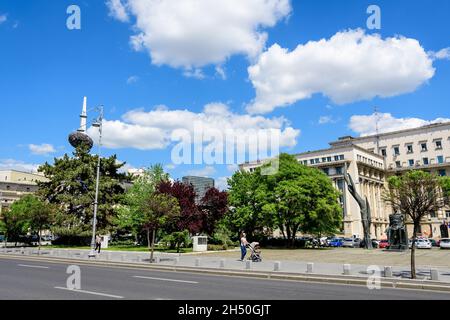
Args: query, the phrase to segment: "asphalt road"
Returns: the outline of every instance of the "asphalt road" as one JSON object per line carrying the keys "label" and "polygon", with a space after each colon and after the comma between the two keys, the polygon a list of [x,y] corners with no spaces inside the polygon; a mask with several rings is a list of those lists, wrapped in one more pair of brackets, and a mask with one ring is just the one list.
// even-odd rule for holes
{"label": "asphalt road", "polygon": [[92,266],[80,265],[81,275],[81,291],[66,290],[66,283],[70,275],[66,273],[69,263],[46,262],[29,259],[16,259],[0,257],[0,300],[31,300],[121,300],[125,299],[138,300],[273,300],[279,299],[290,300],[328,299],[351,300],[396,299],[450,299],[450,294],[437,292],[419,290],[391,289],[371,290],[361,286],[349,286],[329,284],[321,284],[236,277],[229,277],[173,272],[166,272],[147,270],[98,266]]}

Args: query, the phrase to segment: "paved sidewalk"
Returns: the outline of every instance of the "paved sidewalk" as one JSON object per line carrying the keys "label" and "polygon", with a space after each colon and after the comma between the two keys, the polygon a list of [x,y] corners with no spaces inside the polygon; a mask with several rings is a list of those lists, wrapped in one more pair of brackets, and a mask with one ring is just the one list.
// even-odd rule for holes
{"label": "paved sidewalk", "polygon": [[[218,255],[202,254],[198,255],[155,252],[156,265],[167,266],[192,267],[233,270],[240,271],[249,270],[269,272],[279,271],[284,273],[303,274],[307,273],[307,265],[310,261],[302,261],[284,260],[280,261],[268,260],[264,260],[258,263],[248,262],[230,258],[225,258]],[[89,250],[59,249],[47,249],[43,248],[39,254],[43,257],[51,257],[68,259],[117,262],[140,264],[149,265],[150,254],[143,252],[124,252],[103,250],[101,254],[94,258],[89,258]],[[417,275],[419,279],[427,280],[431,280],[431,270],[436,270],[438,275],[438,281],[450,283],[450,266],[446,267],[433,267],[425,265],[417,265]],[[314,262],[312,268],[312,274],[317,275],[344,275],[344,264],[340,263],[332,263]],[[6,254],[31,256],[37,256],[39,251],[35,248],[0,248],[0,253]],[[365,278],[368,278],[368,265],[358,264],[351,264],[348,275]],[[410,266],[392,266],[392,276],[399,279],[410,277]],[[384,265],[381,261],[378,265],[381,275],[384,276]],[[275,270],[277,264],[278,270]]]}

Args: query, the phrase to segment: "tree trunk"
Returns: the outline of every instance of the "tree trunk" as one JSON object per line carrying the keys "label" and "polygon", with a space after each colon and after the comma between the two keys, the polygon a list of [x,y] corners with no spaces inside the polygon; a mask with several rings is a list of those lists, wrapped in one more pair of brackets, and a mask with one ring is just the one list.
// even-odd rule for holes
{"label": "tree trunk", "polygon": [[152,234],[151,251],[150,262],[152,263],[154,262],[153,258],[154,260],[154,250],[155,238],[156,230],[154,229],[152,230]]}
{"label": "tree trunk", "polygon": [[146,230],[147,238],[147,245],[150,252],[151,249],[150,234],[150,230],[148,229]]}
{"label": "tree trunk", "polygon": [[[414,221],[414,227],[412,243],[411,250],[411,277],[412,279],[416,279],[416,275],[415,258],[415,247],[416,239],[417,235],[418,225],[416,221]],[[420,224],[420,221],[419,222]]]}

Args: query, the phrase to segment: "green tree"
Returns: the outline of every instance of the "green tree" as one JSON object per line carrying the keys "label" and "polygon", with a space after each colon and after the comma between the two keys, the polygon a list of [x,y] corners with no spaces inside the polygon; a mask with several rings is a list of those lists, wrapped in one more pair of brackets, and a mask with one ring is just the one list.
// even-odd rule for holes
{"label": "green tree", "polygon": [[142,175],[134,179],[133,184],[124,195],[123,202],[118,208],[118,213],[114,221],[117,229],[131,232],[135,237],[137,242],[137,237],[142,228],[143,221],[144,217],[140,209],[143,198],[155,192],[158,184],[163,181],[168,181],[170,177],[167,173],[165,173],[161,164],[156,164],[147,169]]}
{"label": "green tree", "polygon": [[[93,213],[95,193],[96,171],[98,156],[89,154],[83,146],[74,151],[73,158],[66,154],[61,158],[54,158],[54,164],[45,163],[38,169],[50,180],[46,182],[38,182],[39,189],[38,197],[58,206],[60,212],[55,230],[64,230],[75,235],[81,232],[86,232],[91,229]],[[126,175],[118,171],[125,163],[119,163],[115,155],[108,158],[102,158],[100,169],[99,202],[97,221],[97,227],[100,232],[110,231],[113,220],[117,213],[117,205],[120,201],[124,192],[124,182],[126,182]]]}
{"label": "green tree", "polygon": [[260,168],[251,173],[243,171],[236,172],[228,181],[229,188],[228,193],[229,211],[225,217],[227,227],[237,236],[241,231],[245,231],[250,238],[258,233],[262,233],[264,229],[272,227],[272,221],[265,216],[263,211],[263,207],[266,203],[267,190],[267,186],[264,179],[260,173]]}
{"label": "green tree", "polygon": [[11,211],[16,211],[18,215],[26,222],[31,232],[36,232],[38,235],[38,246],[40,252],[41,246],[41,242],[42,230],[49,229],[53,221],[54,215],[55,210],[53,206],[46,202],[42,201],[33,195],[27,195],[22,198],[13,204]]}
{"label": "green tree", "polygon": [[11,209],[4,209],[2,212],[2,220],[3,228],[5,236],[5,242],[15,242],[16,246],[20,236],[27,233],[29,223],[20,207],[20,203],[12,203]]}
{"label": "green tree", "polygon": [[279,158],[279,170],[274,174],[266,177],[267,189],[266,203],[263,207],[264,211],[271,215],[274,224],[278,227],[289,246],[293,246],[295,241],[295,237],[298,231],[311,234],[332,233],[337,231],[341,225],[342,221],[342,209],[338,203],[339,193],[333,186],[330,179],[322,172],[319,170],[299,164],[295,157],[285,154],[281,154]]}
{"label": "green tree", "polygon": [[445,196],[442,190],[442,180],[441,178],[419,170],[414,170],[406,173],[400,176],[393,176],[388,179],[388,190],[384,193],[383,198],[386,202],[392,206],[393,211],[404,214],[413,224],[413,234],[411,252],[411,278],[416,279],[415,256],[415,243],[419,232],[422,219],[444,207],[445,203]]}
{"label": "green tree", "polygon": [[168,195],[154,192],[156,193],[146,193],[139,201],[138,209],[143,216],[142,220],[143,222],[142,228],[146,231],[149,248],[151,252],[150,258],[150,262],[153,262],[155,239],[156,233],[158,229],[178,218],[180,214],[180,208],[177,199]]}

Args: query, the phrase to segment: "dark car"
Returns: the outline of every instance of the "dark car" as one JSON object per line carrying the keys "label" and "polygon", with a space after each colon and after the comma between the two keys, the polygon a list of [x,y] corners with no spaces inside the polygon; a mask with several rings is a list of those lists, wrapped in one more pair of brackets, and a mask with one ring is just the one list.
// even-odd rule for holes
{"label": "dark car", "polygon": [[[372,246],[373,248],[377,248],[379,247],[379,243],[376,239],[372,239]],[[364,248],[365,246],[365,241],[363,238],[360,243],[360,248]]]}
{"label": "dark car", "polygon": [[434,239],[429,239],[429,240],[431,243],[433,247],[439,247],[440,245],[439,246],[439,241],[437,241]]}

